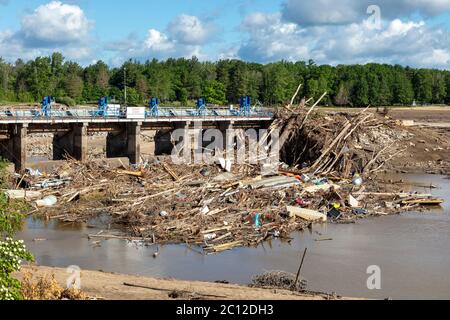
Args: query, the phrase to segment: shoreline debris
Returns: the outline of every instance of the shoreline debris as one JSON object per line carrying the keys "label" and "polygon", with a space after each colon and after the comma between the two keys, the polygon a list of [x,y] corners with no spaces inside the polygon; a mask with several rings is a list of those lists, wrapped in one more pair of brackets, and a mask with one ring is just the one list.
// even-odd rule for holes
{"label": "shoreline debris", "polygon": [[305,230],[315,223],[353,223],[361,218],[398,213],[444,202],[427,194],[406,193],[399,185],[383,183],[376,174],[403,149],[399,141],[409,135],[398,130],[394,121],[380,117],[366,109],[356,114],[340,112],[324,115],[315,109],[320,99],[308,108],[287,107],[279,109],[267,135],[260,140],[270,145],[269,136],[275,129],[280,132],[281,161],[270,177],[261,175],[261,168],[255,165],[239,165],[220,159],[217,165],[177,165],[172,163],[169,157],[148,158],[142,164],[131,166],[115,166],[94,161],[83,163],[70,160],[62,167],[51,173],[16,176],[15,185],[19,182],[26,190],[8,190],[10,196],[30,200],[29,193],[37,192],[32,198],[46,205],[38,210],[39,214],[69,222],[86,222],[93,218],[104,216],[108,217],[108,225],[123,231],[124,236],[89,235],[93,238],[133,239],[162,244],[184,244],[201,247],[205,253],[216,253],[244,246],[255,246],[272,239],[289,240],[292,232]]}

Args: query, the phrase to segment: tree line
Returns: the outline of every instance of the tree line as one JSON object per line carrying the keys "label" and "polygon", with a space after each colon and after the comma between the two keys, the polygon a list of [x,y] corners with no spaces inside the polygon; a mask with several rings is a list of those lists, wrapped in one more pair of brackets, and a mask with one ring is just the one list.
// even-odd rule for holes
{"label": "tree line", "polygon": [[355,107],[368,106],[412,105],[415,100],[417,104],[450,104],[450,70],[418,69],[396,65],[370,63],[365,65],[316,65],[313,60],[294,62],[283,61],[266,64],[246,62],[238,60],[222,60],[215,62],[201,62],[195,57],[159,61],[155,59],[144,62],[129,60],[120,67],[111,68],[105,63],[100,61],[86,67],[72,61],[66,61],[61,53],[55,53],[47,57],[40,57],[26,62],[20,59],[13,63],[8,63],[0,58],[0,101],[34,103],[49,95],[56,97],[57,101],[69,105],[94,102],[103,96],[113,97],[121,103],[124,99],[124,85],[127,89],[127,102],[131,105],[146,104],[150,97],[157,97],[165,104],[187,104],[202,96],[210,103],[222,105],[238,103],[241,96],[248,95],[265,105],[275,105],[285,103],[290,100],[300,83],[304,84],[298,96],[317,99],[325,92],[329,93],[323,101],[324,105],[348,106]]}

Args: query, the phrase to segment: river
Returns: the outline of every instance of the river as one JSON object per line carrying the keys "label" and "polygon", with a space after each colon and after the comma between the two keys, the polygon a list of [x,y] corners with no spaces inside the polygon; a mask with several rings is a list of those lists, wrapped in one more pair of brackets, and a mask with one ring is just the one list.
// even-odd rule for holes
{"label": "river", "polygon": [[[76,265],[84,269],[158,277],[210,281],[225,280],[232,283],[249,284],[253,275],[272,270],[282,270],[296,273],[303,251],[307,246],[308,250],[301,276],[308,281],[308,289],[313,291],[332,292],[345,296],[384,299],[450,299],[450,180],[442,176],[413,174],[401,177],[415,183],[439,186],[430,192],[446,200],[442,208],[423,213],[415,212],[358,221],[356,224],[315,226],[312,232],[294,233],[292,243],[273,241],[256,248],[239,248],[219,254],[205,256],[183,245],[153,246],[147,247],[120,240],[104,240],[99,247],[87,239],[86,234],[99,232],[83,224],[69,224],[56,221],[45,222],[30,218],[18,236],[26,241],[28,247],[34,254],[39,265],[55,267],[65,267]],[[378,266],[381,271],[381,290],[368,290],[367,283],[369,266]],[[333,238],[329,241],[315,241],[320,238]],[[422,192],[430,190],[414,187]],[[153,259],[156,250],[160,254]],[[44,241],[33,241],[36,239],[47,239]]]}

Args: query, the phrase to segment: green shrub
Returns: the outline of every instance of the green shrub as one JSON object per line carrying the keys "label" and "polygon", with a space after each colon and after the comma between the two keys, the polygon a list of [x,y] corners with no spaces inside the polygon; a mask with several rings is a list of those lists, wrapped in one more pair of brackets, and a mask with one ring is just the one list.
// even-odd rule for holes
{"label": "green shrub", "polygon": [[[22,299],[21,289],[21,285],[19,281],[11,276],[14,272],[19,271],[22,261],[33,261],[33,256],[26,249],[23,240],[13,240],[13,236],[21,227],[23,222],[24,216],[22,212],[28,208],[27,204],[21,201],[9,201],[2,191],[0,194],[0,300],[17,300]],[[5,162],[0,161],[0,183],[5,185]]]}
{"label": "green shrub", "polygon": [[21,291],[21,282],[11,276],[12,273],[20,270],[21,266],[22,260],[28,261],[32,261],[33,259],[32,255],[26,249],[23,240],[16,241],[11,238],[7,237],[4,241],[0,241],[0,300],[19,300],[23,299]]}

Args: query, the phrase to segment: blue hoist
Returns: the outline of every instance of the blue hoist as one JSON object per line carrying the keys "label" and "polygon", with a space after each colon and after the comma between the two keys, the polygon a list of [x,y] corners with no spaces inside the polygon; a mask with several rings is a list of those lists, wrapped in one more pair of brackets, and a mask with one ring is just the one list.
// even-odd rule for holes
{"label": "blue hoist", "polygon": [[147,112],[147,116],[158,117],[159,113],[159,100],[157,97],[153,97],[149,102],[149,106],[150,110],[151,111]]}
{"label": "blue hoist", "polygon": [[240,100],[240,115],[246,116],[250,116],[251,110],[251,97],[249,96],[242,96]]}
{"label": "blue hoist", "polygon": [[206,110],[206,99],[203,97],[202,97],[197,100],[197,115],[200,116],[204,115]]}
{"label": "blue hoist", "polygon": [[108,97],[103,97],[99,99],[98,104],[98,109],[96,113],[97,116],[105,117],[107,116],[108,106]]}
{"label": "blue hoist", "polygon": [[42,101],[41,104],[41,115],[45,117],[50,117],[51,112],[54,101],[54,98],[51,96],[45,96]]}

